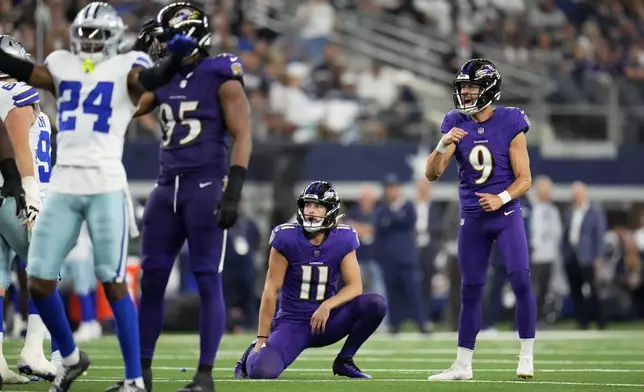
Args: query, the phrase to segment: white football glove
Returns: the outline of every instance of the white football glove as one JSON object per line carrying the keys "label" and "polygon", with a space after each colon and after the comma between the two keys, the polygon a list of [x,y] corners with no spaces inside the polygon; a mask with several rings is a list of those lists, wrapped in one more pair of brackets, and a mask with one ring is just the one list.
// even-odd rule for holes
{"label": "white football glove", "polygon": [[40,196],[40,185],[38,180],[32,176],[22,177],[23,188],[25,191],[25,195],[27,206],[27,216],[22,225],[27,225],[28,230],[30,231],[34,228],[35,221],[40,211],[42,204],[42,200]]}

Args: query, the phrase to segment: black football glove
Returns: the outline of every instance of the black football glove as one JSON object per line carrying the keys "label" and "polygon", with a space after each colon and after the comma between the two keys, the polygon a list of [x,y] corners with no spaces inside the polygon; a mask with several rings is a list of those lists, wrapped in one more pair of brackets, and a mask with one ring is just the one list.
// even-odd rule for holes
{"label": "black football glove", "polygon": [[4,180],[0,194],[1,198],[0,205],[4,204],[4,200],[10,197],[14,197],[16,204],[16,217],[19,219],[25,219],[27,216],[27,207],[25,190],[23,189],[21,177],[18,170],[14,159],[6,159],[0,163],[0,172],[2,173]]}
{"label": "black football glove", "polygon": [[164,31],[162,27],[158,24],[155,18],[153,18],[144,23],[142,27],[132,48],[133,51],[141,51],[147,53],[152,43],[154,38],[161,35]]}
{"label": "black football glove", "polygon": [[237,218],[239,205],[241,198],[242,188],[246,173],[246,169],[238,165],[234,165],[230,169],[228,181],[221,201],[218,207],[218,224],[221,229],[225,230],[231,228],[234,224]]}
{"label": "black football glove", "polygon": [[219,205],[218,214],[218,224],[220,228],[224,230],[228,229],[232,227],[236,221],[238,214],[239,200],[227,199],[225,194]]}

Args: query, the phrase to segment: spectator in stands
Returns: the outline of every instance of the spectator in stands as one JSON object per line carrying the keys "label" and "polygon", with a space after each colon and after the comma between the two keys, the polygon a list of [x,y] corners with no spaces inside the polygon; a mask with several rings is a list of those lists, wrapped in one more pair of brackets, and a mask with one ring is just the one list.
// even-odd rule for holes
{"label": "spectator in stands", "polygon": [[303,40],[300,44],[309,61],[314,63],[318,62],[322,57],[324,53],[324,49],[329,42],[335,23],[335,11],[328,0],[308,0],[300,5],[296,12],[295,21],[297,25],[301,27],[300,34]]}
{"label": "spectator in stands", "polygon": [[[604,253],[604,234],[606,230],[606,219],[602,207],[589,199],[586,183],[574,182],[571,193],[572,201],[571,205],[565,216],[564,247],[565,269],[567,274],[577,321],[580,329],[588,329],[592,317],[596,318],[599,328],[604,329],[607,323],[600,305],[598,292],[596,284],[596,273]],[[590,286],[590,295],[587,301],[582,291],[584,285]]]}
{"label": "spectator in stands", "polygon": [[376,60],[368,69],[362,71],[358,76],[357,89],[358,97],[366,102],[370,102],[376,105],[379,110],[386,110],[392,107],[398,94],[398,89],[396,83],[394,72],[390,69],[386,68],[382,62]]}

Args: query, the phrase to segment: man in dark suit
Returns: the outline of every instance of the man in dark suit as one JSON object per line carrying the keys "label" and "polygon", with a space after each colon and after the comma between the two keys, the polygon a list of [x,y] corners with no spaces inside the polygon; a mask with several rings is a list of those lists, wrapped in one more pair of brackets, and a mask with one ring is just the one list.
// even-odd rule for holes
{"label": "man in dark suit", "polygon": [[394,333],[399,332],[403,320],[409,317],[416,322],[421,332],[425,333],[425,310],[422,304],[421,285],[422,273],[420,269],[419,258],[416,242],[415,228],[417,216],[413,203],[406,199],[402,193],[398,178],[391,174],[386,177],[384,188],[384,200],[376,209],[374,216],[375,238],[375,256],[384,274],[391,328]]}
{"label": "man in dark suit", "polygon": [[[565,217],[564,255],[566,272],[568,277],[570,292],[573,302],[577,321],[581,329],[588,329],[592,316],[596,318],[599,328],[603,330],[606,326],[606,321],[600,305],[596,281],[596,273],[600,265],[600,259],[604,253],[604,235],[606,231],[606,220],[604,212],[600,205],[589,200],[585,183],[575,182],[572,187],[572,204]],[[590,287],[590,295],[587,302],[581,290],[585,283]]]}

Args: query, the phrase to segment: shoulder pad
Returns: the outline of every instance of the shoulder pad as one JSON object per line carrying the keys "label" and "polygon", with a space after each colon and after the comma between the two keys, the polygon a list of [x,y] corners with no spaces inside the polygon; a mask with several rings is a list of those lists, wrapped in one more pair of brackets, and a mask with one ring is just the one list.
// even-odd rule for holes
{"label": "shoulder pad", "polygon": [[44,61],[44,65],[47,66],[51,65],[51,64],[60,60],[64,60],[66,56],[68,56],[72,55],[69,51],[65,50],[56,50],[48,55]]}
{"label": "shoulder pad", "polygon": [[279,237],[279,233],[285,230],[292,230],[296,228],[298,226],[295,224],[287,223],[276,226],[272,231],[269,240],[269,245],[273,245],[274,239],[275,241],[276,236]]}
{"label": "shoulder pad", "polygon": [[530,126],[530,122],[527,115],[524,110],[516,107],[505,107],[507,122],[509,124],[513,124],[512,131],[517,132],[522,131],[527,132]]}
{"label": "shoulder pad", "polygon": [[138,51],[131,51],[126,54],[128,56],[128,60],[131,61],[131,67],[133,68],[138,67],[149,68],[153,66],[154,64],[152,60],[148,54],[144,52]]}
{"label": "shoulder pad", "polygon": [[452,110],[447,112],[444,117],[440,129],[442,133],[447,133],[455,126],[460,122],[461,118],[461,113],[457,110]]}
{"label": "shoulder pad", "polygon": [[229,80],[237,80],[242,81],[244,72],[241,60],[238,56],[228,53],[223,53],[206,60],[210,62],[215,73],[219,76]]}
{"label": "shoulder pad", "polygon": [[7,83],[1,86],[2,91],[7,95],[11,96],[14,107],[22,107],[31,105],[35,104],[39,102],[39,95],[37,89],[23,82],[10,82],[12,83]]}

